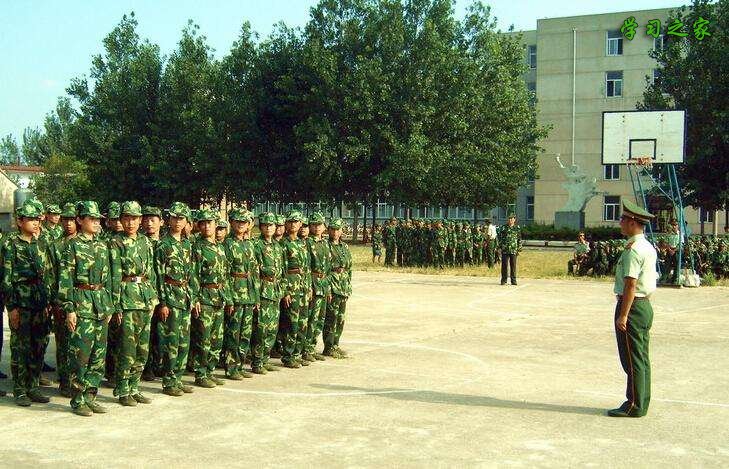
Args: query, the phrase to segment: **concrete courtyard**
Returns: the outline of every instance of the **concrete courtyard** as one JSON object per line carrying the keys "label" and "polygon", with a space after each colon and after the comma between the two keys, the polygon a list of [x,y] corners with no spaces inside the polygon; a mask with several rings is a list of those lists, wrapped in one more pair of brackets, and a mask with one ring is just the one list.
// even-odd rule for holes
{"label": "concrete courtyard", "polygon": [[[83,419],[70,413],[68,401],[47,388],[52,403],[16,408],[11,396],[0,398],[0,466],[5,467],[393,467],[559,467],[582,466],[607,467],[717,467],[729,465],[729,288],[661,289],[653,297],[655,316],[652,336],[653,398],[649,415],[641,419],[612,419],[603,412],[624,402],[625,379],[616,354],[612,323],[614,299],[610,283],[521,279],[519,286],[499,286],[498,279],[371,272],[356,273],[342,345],[351,358],[322,362],[297,370],[282,370],[209,390],[197,388],[194,394],[176,398],[161,394],[161,383],[144,383],[145,392],[154,399],[152,405],[123,408],[115,403],[108,388],[101,388],[101,400],[110,413]],[[1,369],[10,373],[7,321]],[[0,381],[0,389],[11,390],[11,380]]]}

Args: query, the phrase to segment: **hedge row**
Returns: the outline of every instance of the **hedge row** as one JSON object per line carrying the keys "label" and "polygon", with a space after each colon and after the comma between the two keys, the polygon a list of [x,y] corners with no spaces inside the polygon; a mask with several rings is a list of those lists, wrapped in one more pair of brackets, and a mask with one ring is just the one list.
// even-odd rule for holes
{"label": "hedge row", "polygon": [[[570,241],[575,241],[580,230],[565,228],[555,228],[554,225],[535,224],[529,225],[522,225],[522,238],[526,240]],[[588,240],[602,241],[606,240],[622,238],[619,227],[602,226],[600,227],[590,227],[583,230]]]}

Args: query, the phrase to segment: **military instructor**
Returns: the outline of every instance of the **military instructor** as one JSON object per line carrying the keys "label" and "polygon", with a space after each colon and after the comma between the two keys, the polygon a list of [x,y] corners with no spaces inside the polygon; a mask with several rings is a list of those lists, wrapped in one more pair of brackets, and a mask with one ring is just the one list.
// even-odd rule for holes
{"label": "military instructor", "polygon": [[651,380],[651,372],[649,356],[649,333],[653,319],[653,312],[649,297],[656,290],[657,277],[656,266],[657,254],[651,243],[645,238],[644,229],[654,216],[630,201],[624,200],[620,226],[622,234],[628,237],[627,244],[617,264],[614,288],[617,300],[615,311],[615,328],[618,352],[622,366],[627,376],[626,401],[619,408],[608,410],[608,415],[614,417],[641,417],[647,414],[650,400]]}

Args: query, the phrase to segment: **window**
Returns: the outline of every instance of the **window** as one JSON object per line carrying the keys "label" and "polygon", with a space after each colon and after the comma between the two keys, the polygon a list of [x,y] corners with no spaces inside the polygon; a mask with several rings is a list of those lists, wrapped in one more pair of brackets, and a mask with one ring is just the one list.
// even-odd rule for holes
{"label": "window", "polygon": [[666,45],[667,45],[666,36],[662,34],[655,38],[654,39],[654,44],[653,46],[654,50],[661,50],[665,49]]}
{"label": "window", "polygon": [[700,208],[700,215],[699,222],[701,223],[705,222],[709,223],[713,223],[714,221],[714,212],[703,208]]}
{"label": "window", "polygon": [[622,97],[623,71],[607,71],[606,74],[606,97]]}
{"label": "window", "polygon": [[604,221],[619,221],[620,204],[620,196],[604,196]]}
{"label": "window", "polygon": [[528,62],[530,69],[536,69],[537,67],[537,46],[535,45],[529,45],[528,48]]}
{"label": "window", "polygon": [[620,166],[617,164],[609,164],[604,166],[604,180],[620,180]]}
{"label": "window", "polygon": [[623,54],[623,40],[622,33],[618,30],[607,31],[607,35],[606,54],[609,56],[617,56]]}
{"label": "window", "polygon": [[457,218],[458,218],[458,207],[449,206],[447,214],[448,214],[448,218],[452,219]]}
{"label": "window", "polygon": [[472,208],[468,207],[458,207],[458,218],[463,219],[471,219],[473,216],[473,212]]}
{"label": "window", "polygon": [[652,83],[658,86],[660,85],[661,72],[660,69],[653,69],[652,78]]}
{"label": "window", "polygon": [[527,196],[526,199],[526,220],[533,220],[534,218],[534,196]]}

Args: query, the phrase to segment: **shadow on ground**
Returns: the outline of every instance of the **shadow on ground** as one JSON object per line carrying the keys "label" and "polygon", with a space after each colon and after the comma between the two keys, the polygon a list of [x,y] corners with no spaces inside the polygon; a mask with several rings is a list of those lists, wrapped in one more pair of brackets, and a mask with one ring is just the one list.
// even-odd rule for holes
{"label": "shadow on ground", "polygon": [[534,402],[500,399],[488,396],[470,395],[423,390],[412,390],[397,388],[366,388],[340,385],[318,384],[312,384],[311,387],[333,391],[351,391],[364,392],[381,397],[404,401],[422,402],[426,403],[469,406],[529,410],[588,415],[604,415],[605,409]]}

